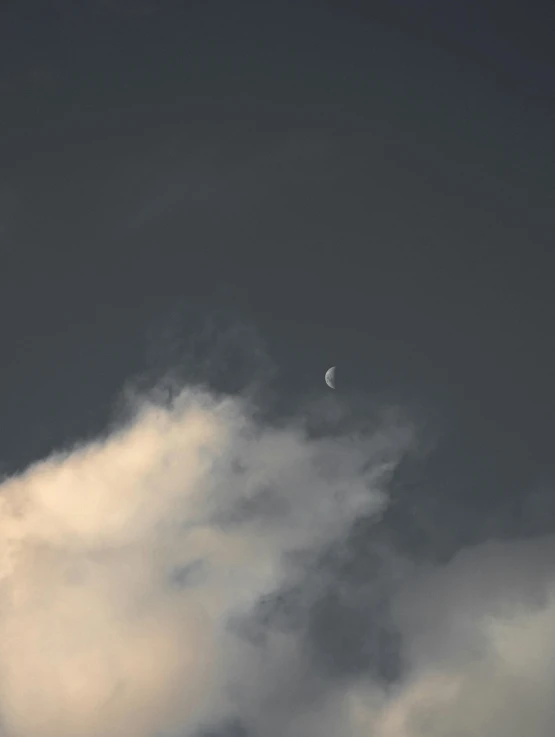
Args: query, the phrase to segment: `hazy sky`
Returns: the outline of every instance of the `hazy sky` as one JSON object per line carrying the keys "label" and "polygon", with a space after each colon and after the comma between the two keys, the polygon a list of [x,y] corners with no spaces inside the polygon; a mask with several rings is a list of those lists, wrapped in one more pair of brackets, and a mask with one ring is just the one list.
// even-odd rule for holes
{"label": "hazy sky", "polygon": [[[499,3],[390,0],[385,2],[202,2],[179,0],[13,0],[0,6],[0,333],[2,338],[0,456],[0,737],[430,737],[552,737],[555,660],[554,322],[555,14],[547,2]],[[337,365],[337,391],[332,394],[322,379],[329,365]]]}

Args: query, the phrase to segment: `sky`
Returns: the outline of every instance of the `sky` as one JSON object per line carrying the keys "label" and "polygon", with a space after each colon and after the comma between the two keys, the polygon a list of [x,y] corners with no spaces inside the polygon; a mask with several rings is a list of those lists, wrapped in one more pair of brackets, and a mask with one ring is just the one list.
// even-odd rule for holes
{"label": "sky", "polygon": [[[555,54],[552,41],[555,14],[549,4],[423,1],[283,3],[158,0],[13,0],[0,7],[0,336],[0,737],[471,737],[551,737],[555,714],[555,556],[553,295]],[[325,370],[337,365],[336,391],[325,386]]]}

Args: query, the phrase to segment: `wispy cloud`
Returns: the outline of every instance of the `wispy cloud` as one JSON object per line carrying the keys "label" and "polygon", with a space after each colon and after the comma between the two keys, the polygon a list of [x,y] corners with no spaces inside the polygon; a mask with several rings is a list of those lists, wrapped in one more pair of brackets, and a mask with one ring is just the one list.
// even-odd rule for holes
{"label": "wispy cloud", "polygon": [[555,682],[555,593],[554,540],[548,538],[527,542],[485,544],[461,553],[448,565],[415,571],[396,599],[396,619],[404,638],[405,650],[410,666],[403,680],[386,697],[370,687],[362,694],[350,695],[352,711],[360,722],[356,735],[383,737],[441,737],[486,734],[496,737],[514,737],[525,734],[535,737],[549,737],[553,730],[555,707],[552,696]]}

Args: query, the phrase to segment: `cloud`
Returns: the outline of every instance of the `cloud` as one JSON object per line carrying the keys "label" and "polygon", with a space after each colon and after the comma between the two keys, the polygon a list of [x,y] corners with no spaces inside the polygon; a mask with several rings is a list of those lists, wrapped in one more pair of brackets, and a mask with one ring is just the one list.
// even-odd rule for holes
{"label": "cloud", "polygon": [[[276,427],[256,421],[246,402],[190,389],[182,391],[166,407],[145,399],[129,422],[108,436],[33,465],[22,474],[6,479],[0,488],[0,733],[10,737],[79,737],[183,734],[239,716],[255,723],[265,709],[274,719],[266,734],[277,734],[289,721],[283,700],[298,680],[287,675],[292,667],[311,670],[299,647],[299,633],[269,633],[261,646],[240,630],[261,599],[279,590],[325,547],[346,535],[355,518],[379,512],[385,503],[387,479],[412,440],[411,428],[393,420],[369,431],[311,439],[299,421]],[[310,710],[297,698],[298,719],[310,723]],[[258,705],[247,714],[253,697]],[[303,691],[309,702],[317,696]]]}
{"label": "cloud", "polygon": [[[463,551],[443,565],[409,561],[366,526],[365,545],[360,546],[360,520],[377,528],[388,499],[388,484],[400,460],[416,443],[413,427],[399,412],[382,412],[377,420],[349,425],[344,407],[318,404],[298,418],[272,423],[263,420],[253,402],[188,387],[163,403],[145,398],[135,404],[131,417],[105,437],[32,465],[22,474],[5,479],[0,488],[0,735],[7,737],[129,737],[468,737],[472,735],[550,737],[555,717],[552,695],[555,682],[555,540],[551,538],[483,544]],[[383,631],[401,664],[390,678],[381,677],[370,661],[377,658]]]}
{"label": "cloud", "polygon": [[349,717],[358,737],[467,737],[485,733],[493,737],[515,737],[524,734],[534,737],[549,737],[553,731],[555,708],[552,696],[555,679],[555,540],[546,538],[533,541],[482,545],[461,553],[445,566],[416,570],[397,596],[395,618],[403,636],[410,667],[403,681],[386,693],[370,685],[349,691],[345,696]]}

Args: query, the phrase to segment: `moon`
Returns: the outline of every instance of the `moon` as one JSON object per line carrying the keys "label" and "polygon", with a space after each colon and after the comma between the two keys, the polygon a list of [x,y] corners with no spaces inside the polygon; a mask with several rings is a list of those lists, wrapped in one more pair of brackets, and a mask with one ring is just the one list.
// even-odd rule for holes
{"label": "moon", "polygon": [[337,367],[333,366],[332,367],[328,369],[325,375],[325,379],[326,383],[330,388],[335,389],[335,378],[336,368]]}

